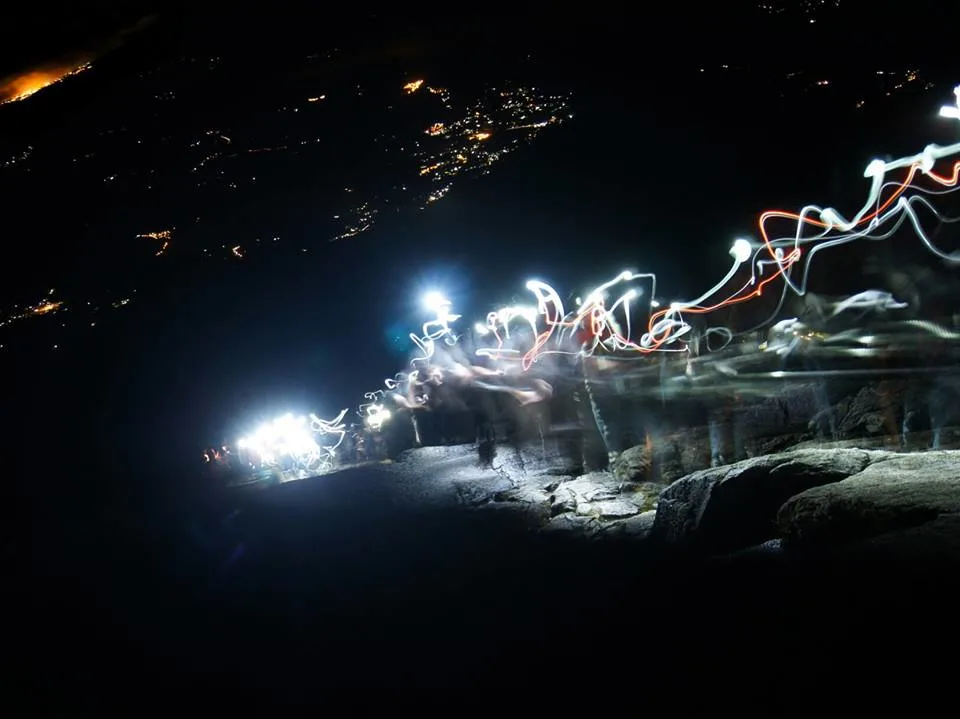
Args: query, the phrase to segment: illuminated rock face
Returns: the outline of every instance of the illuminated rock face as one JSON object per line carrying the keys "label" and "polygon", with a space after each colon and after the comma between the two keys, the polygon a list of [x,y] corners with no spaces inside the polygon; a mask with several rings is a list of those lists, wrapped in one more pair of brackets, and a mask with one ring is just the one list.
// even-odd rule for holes
{"label": "illuminated rock face", "polygon": [[652,538],[666,545],[686,549],[700,549],[716,552],[729,551],[754,545],[775,537],[773,521],[779,508],[792,496],[812,487],[842,480],[862,470],[872,461],[888,454],[884,452],[872,453],[862,450],[848,449],[844,450],[804,450],[750,459],[728,466],[713,468],[694,473],[676,482],[661,493]]}
{"label": "illuminated rock face", "polygon": [[[535,414],[545,418],[554,409],[555,421],[542,423],[542,437],[534,421],[518,433],[506,434],[497,426],[492,451],[481,457],[482,442],[415,449],[400,454],[388,471],[432,486],[441,502],[486,510],[509,510],[546,531],[596,538],[616,536],[634,541],[648,539],[647,550],[715,555],[746,550],[766,556],[782,552],[785,545],[806,547],[812,534],[829,544],[839,537],[862,539],[893,514],[906,520],[939,521],[927,505],[960,506],[960,491],[947,481],[960,454],[952,450],[911,454],[912,450],[960,446],[960,433],[953,428],[943,398],[951,391],[948,379],[912,380],[827,385],[810,383],[736,403],[691,402],[652,406],[646,396],[624,396],[622,410],[638,413],[637,425],[649,428],[646,440],[617,454],[608,470],[592,471],[584,455],[584,437],[598,434],[589,412],[569,422],[558,398]],[[899,477],[891,468],[904,464],[922,483],[899,489],[889,484]],[[811,504],[832,512],[839,525],[822,526]],[[866,515],[856,514],[861,486]],[[886,504],[896,503],[895,512],[886,512]]]}
{"label": "illuminated rock face", "polygon": [[[956,546],[960,524],[956,521],[960,508],[960,488],[956,481],[960,463],[960,451],[938,451],[918,454],[891,455],[887,453],[874,453],[876,459],[861,472],[844,480],[808,490],[790,498],[780,509],[777,516],[778,529],[786,544],[793,546],[818,546],[848,542],[881,545],[921,539],[923,527],[928,524],[939,547]],[[857,550],[870,550],[865,545]]]}

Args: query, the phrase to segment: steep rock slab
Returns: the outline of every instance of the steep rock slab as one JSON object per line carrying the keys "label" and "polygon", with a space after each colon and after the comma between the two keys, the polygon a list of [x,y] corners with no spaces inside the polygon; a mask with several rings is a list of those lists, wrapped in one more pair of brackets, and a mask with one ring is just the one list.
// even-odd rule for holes
{"label": "steep rock slab", "polygon": [[720,553],[753,546],[777,537],[776,514],[787,499],[808,489],[840,481],[861,471],[880,455],[889,454],[855,449],[822,450],[806,449],[747,459],[731,465],[698,471],[673,483],[660,494],[651,539],[677,548],[714,553]]}
{"label": "steep rock slab", "polygon": [[863,471],[835,484],[812,488],[788,499],[778,512],[777,523],[786,546],[794,548],[833,545],[908,530],[960,512],[960,451],[931,451],[922,453],[891,455],[866,467]]}

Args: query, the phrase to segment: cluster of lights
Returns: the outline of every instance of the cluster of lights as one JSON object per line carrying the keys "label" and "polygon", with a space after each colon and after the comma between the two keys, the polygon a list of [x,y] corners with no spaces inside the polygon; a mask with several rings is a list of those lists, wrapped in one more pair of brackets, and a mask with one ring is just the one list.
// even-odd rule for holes
{"label": "cluster of lights", "polygon": [[0,317],[0,328],[8,325],[18,320],[45,315],[52,314],[66,309],[64,301],[53,299],[56,289],[50,289],[45,298],[37,303],[22,308],[14,306],[12,314],[6,317]]}
{"label": "cluster of lights", "polygon": [[380,402],[373,402],[366,406],[366,410],[363,415],[364,421],[366,426],[375,431],[379,431],[383,426],[392,416],[390,411]]}
{"label": "cluster of lights", "polygon": [[[926,249],[942,260],[953,263],[960,262],[960,252],[947,253],[935,246],[920,224],[916,209],[923,206],[944,222],[926,196],[954,191],[960,179],[960,161],[954,161],[946,175],[935,170],[938,161],[960,154],[960,142],[945,146],[931,145],[915,155],[887,162],[878,159],[870,163],[863,174],[872,183],[864,206],[849,220],[834,209],[808,205],[796,213],[773,209],[759,215],[759,241],[737,238],[730,247],[731,266],[719,282],[695,299],[665,303],[658,300],[655,274],[625,271],[577,299],[575,309],[567,311],[557,290],[541,280],[529,280],[525,287],[534,297],[533,304],[502,307],[474,325],[474,338],[476,355],[495,363],[519,364],[524,373],[547,354],[641,356],[657,352],[688,352],[694,337],[687,316],[703,315],[759,297],[772,282],[781,278],[784,287],[779,303],[762,327],[772,324],[781,309],[788,291],[805,295],[811,260],[820,251],[859,239],[881,240],[891,236],[908,221]],[[399,406],[414,410],[425,405],[430,395],[421,390],[431,382],[440,382],[451,369],[471,378],[475,386],[496,389],[483,368],[448,360],[436,362],[437,348],[442,344],[453,346],[459,341],[451,326],[458,318],[445,297],[431,292],[424,301],[435,317],[423,325],[421,335],[409,335],[420,353],[412,360],[413,370],[385,380],[385,388],[365,395],[369,402],[361,407],[361,416],[379,417],[388,394]],[[870,289],[852,296],[834,308],[836,313],[851,309],[904,307],[888,293]],[[706,328],[699,336],[710,349],[720,349],[736,337],[733,329],[720,326]],[[773,220],[789,220],[794,228],[790,236],[773,237],[768,227]],[[940,116],[960,120],[960,87],[955,88],[956,105],[941,108]],[[647,323],[634,333],[634,313],[638,306]],[[725,290],[749,266],[749,275],[734,291]],[[799,334],[797,319],[779,321],[773,328],[783,330],[786,323]],[[889,179],[891,172],[906,170],[902,179]],[[802,272],[796,271],[802,256],[808,260]],[[550,393],[533,391],[533,396],[543,398]],[[495,376],[507,371],[501,368],[489,372]],[[923,186],[916,182],[922,177],[929,181]],[[382,421],[367,421],[379,428]]]}
{"label": "cluster of lights", "polygon": [[[425,206],[440,200],[450,191],[454,179],[468,173],[484,174],[522,143],[532,141],[543,128],[558,125],[571,117],[568,108],[569,97],[562,95],[545,95],[532,88],[519,87],[511,89],[494,89],[467,107],[463,113],[456,116],[450,112],[443,112],[443,119],[431,122],[423,131],[429,140],[417,141],[415,155],[419,163],[419,176],[429,180],[433,185],[425,195]],[[451,96],[446,89],[424,85],[421,79],[405,84],[404,92],[414,94],[424,89],[430,94],[438,96],[445,111],[452,111]]]}
{"label": "cluster of lights", "polygon": [[159,257],[165,254],[169,248],[173,232],[172,228],[164,230],[138,234],[136,239],[147,239],[155,241],[159,243],[159,248],[154,252],[155,256]]}
{"label": "cluster of lights", "polygon": [[346,409],[331,420],[323,420],[314,415],[298,416],[288,413],[262,425],[252,433],[239,439],[236,446],[252,466],[289,468],[294,470],[319,471],[329,467],[346,433],[346,428],[343,421],[346,414]]}
{"label": "cluster of lights", "polygon": [[[383,187],[374,195],[347,182],[342,194],[332,198],[329,233],[321,238],[332,241],[355,237],[373,229],[384,215],[412,206],[422,209],[445,197],[459,179],[486,174],[512,152],[536,138],[546,128],[559,126],[571,117],[567,94],[551,94],[529,87],[491,88],[475,97],[453,95],[447,88],[428,85],[424,79],[414,79],[402,86],[403,101],[401,106],[391,92],[385,108],[404,107],[404,116],[425,113],[416,124],[395,125],[396,112],[384,113],[381,126],[369,128],[375,133],[356,145],[386,161],[381,176]],[[155,132],[133,119],[99,131],[95,146],[68,159],[72,172],[91,172],[107,186],[123,185],[128,191],[153,192],[162,174],[158,168],[135,168],[115,160],[129,155],[171,158],[168,141],[175,140],[186,154],[173,156],[185,164],[190,191],[238,191],[263,185],[260,161],[292,153],[308,157],[309,148],[321,148],[338,140],[319,130],[324,122],[280,123],[282,135],[269,140],[268,128],[250,127],[244,132],[227,130],[222,124],[190,128],[192,123],[180,124],[188,137]],[[261,250],[278,242],[279,237],[249,237],[215,245],[178,242],[187,221],[192,225],[206,221],[200,206],[185,219],[166,229],[150,228],[136,237],[159,259],[176,252],[183,261],[217,258],[234,262],[251,260]],[[0,104],[24,99],[43,88],[88,68],[86,64],[69,64],[0,80]],[[346,109],[354,105],[353,93],[311,94],[279,109],[284,112],[330,112],[341,101]],[[30,173],[34,147],[30,146],[10,157],[0,157],[0,167]],[[0,315],[16,315],[0,322],[37,316],[14,308],[0,308]],[[87,312],[86,306],[74,297],[66,297],[73,312]],[[165,88],[153,96],[166,104],[177,94]],[[147,88],[164,81],[165,71],[148,81],[143,73]],[[164,147],[151,155],[147,150],[158,137]],[[299,247],[302,253],[310,252],[312,241]],[[220,60],[203,60],[212,68]],[[104,172],[101,159],[110,163]]]}

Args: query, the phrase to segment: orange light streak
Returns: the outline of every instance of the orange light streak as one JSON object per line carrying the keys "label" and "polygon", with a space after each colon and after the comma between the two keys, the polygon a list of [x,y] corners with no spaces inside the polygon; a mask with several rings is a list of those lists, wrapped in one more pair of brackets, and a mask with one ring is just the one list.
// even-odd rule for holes
{"label": "orange light streak", "polygon": [[[620,335],[603,320],[604,310],[598,302],[589,302],[569,322],[547,316],[546,320],[547,330],[538,334],[532,348],[523,355],[521,362],[525,371],[531,367],[540,351],[558,329],[574,329],[582,324],[591,337],[602,339],[615,336],[622,344],[642,354],[649,354],[659,350],[671,340],[676,327],[668,324],[659,332],[655,332],[656,325],[673,310],[668,307],[651,314],[647,326],[647,333],[654,343],[649,346],[641,346]],[[683,312],[702,315],[761,296],[765,287],[775,280],[785,275],[790,268],[800,260],[802,252],[798,246],[778,259],[767,228],[768,221],[774,219],[784,219],[822,229],[829,229],[833,226],[821,220],[785,210],[770,210],[762,212],[757,220],[762,241],[778,268],[776,272],[758,282],[747,291],[745,287],[724,300],[707,306],[683,307]],[[921,163],[914,163],[909,168],[904,179],[898,183],[894,191],[871,212],[860,218],[850,229],[868,224],[882,215],[913,185],[918,173],[922,168]],[[960,161],[953,163],[951,174],[943,175],[930,169],[923,174],[944,187],[953,187],[960,183]],[[494,327],[493,333],[500,347],[504,343]]]}

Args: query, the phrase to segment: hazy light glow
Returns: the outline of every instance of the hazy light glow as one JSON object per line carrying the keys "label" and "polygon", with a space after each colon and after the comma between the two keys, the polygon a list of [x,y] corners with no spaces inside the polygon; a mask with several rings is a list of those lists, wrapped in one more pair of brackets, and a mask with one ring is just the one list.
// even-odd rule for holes
{"label": "hazy light glow", "polygon": [[239,439],[236,444],[237,448],[245,452],[252,464],[271,467],[287,464],[296,469],[320,470],[332,460],[346,432],[343,420],[347,410],[343,410],[334,420],[323,420],[312,414],[308,416],[298,416],[288,413],[261,425],[252,433]]}
{"label": "hazy light glow", "polygon": [[746,262],[751,258],[753,251],[750,243],[747,239],[738,238],[733,244],[730,251],[731,254],[738,263],[742,263]]}
{"label": "hazy light glow", "polygon": [[376,402],[366,406],[366,415],[364,419],[366,425],[371,429],[378,432],[382,427],[384,423],[388,421],[391,417],[391,413],[382,403]]}
{"label": "hazy light glow", "polygon": [[441,293],[436,291],[430,291],[425,294],[423,298],[423,304],[426,309],[431,312],[439,313],[451,305],[450,301]]}
{"label": "hazy light glow", "polygon": [[942,117],[960,120],[960,85],[958,85],[954,91],[957,100],[953,106],[943,106],[940,110],[940,116]]}

